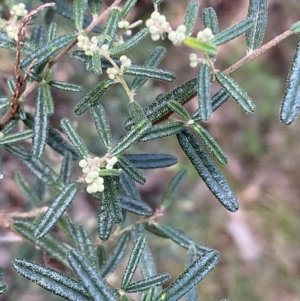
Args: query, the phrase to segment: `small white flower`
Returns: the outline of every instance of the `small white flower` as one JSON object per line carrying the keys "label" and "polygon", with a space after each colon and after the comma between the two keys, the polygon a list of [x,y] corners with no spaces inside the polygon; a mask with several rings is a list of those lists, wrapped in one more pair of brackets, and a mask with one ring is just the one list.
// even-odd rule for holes
{"label": "small white flower", "polygon": [[79,165],[82,169],[83,168],[87,166],[87,161],[83,159],[84,160],[80,160]]}

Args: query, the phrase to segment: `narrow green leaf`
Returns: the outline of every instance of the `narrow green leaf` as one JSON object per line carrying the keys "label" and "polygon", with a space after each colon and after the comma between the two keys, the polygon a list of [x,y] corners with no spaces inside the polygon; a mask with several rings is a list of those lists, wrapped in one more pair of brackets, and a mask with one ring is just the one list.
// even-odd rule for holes
{"label": "narrow green leaf", "polygon": [[292,33],[296,34],[300,33],[300,21],[297,21],[297,22],[293,24],[290,28],[290,30]]}
{"label": "narrow green leaf", "polygon": [[122,209],[136,214],[142,216],[151,216],[153,213],[152,208],[146,203],[137,197],[140,197],[138,196],[133,196],[122,195],[121,193],[120,197],[121,207]]}
{"label": "narrow green leaf", "polygon": [[60,177],[63,182],[63,183],[68,184],[70,183],[71,175],[72,175],[73,161],[72,153],[70,151],[66,150],[64,155],[62,164],[61,166]]}
{"label": "narrow green leaf", "polygon": [[268,12],[268,0],[251,0],[249,1],[248,12],[247,17],[253,19],[254,21],[254,26],[246,32],[245,37],[246,45],[248,49],[248,51],[252,51],[258,49],[261,45],[262,44],[267,24]]}
{"label": "narrow green leaf", "polygon": [[35,239],[34,233],[36,229],[36,225],[30,222],[23,220],[14,220],[13,228],[18,232],[26,239],[42,249],[52,257],[63,263],[67,268],[69,265],[67,259],[67,254],[69,250],[66,246],[49,233],[42,238],[38,240]]}
{"label": "narrow green leaf", "polygon": [[77,132],[71,123],[69,119],[65,118],[63,118],[60,123],[62,128],[67,135],[69,139],[79,154],[82,158],[87,159],[90,157],[90,153],[86,146],[83,142],[79,136]]}
{"label": "narrow green leaf", "polygon": [[165,300],[172,301],[176,301],[186,294],[189,291],[207,276],[216,265],[219,259],[219,254],[216,250],[212,250],[205,253],[197,260],[186,270],[173,282],[172,282],[170,286],[163,290],[159,296],[154,301],[161,301]]}
{"label": "narrow green leaf", "polygon": [[109,79],[106,79],[98,84],[95,88],[90,91],[79,103],[75,106],[74,111],[76,115],[80,115],[84,113],[88,108],[96,104],[106,92],[109,88],[115,84],[113,80]]}
{"label": "narrow green leaf", "polygon": [[110,236],[113,226],[114,223],[112,218],[107,208],[104,204],[101,204],[99,211],[98,218],[98,232],[100,239],[104,241],[108,239]]}
{"label": "narrow green leaf", "polygon": [[101,277],[106,278],[114,271],[124,256],[130,239],[130,233],[129,231],[125,231],[120,237],[110,256],[102,267],[100,271],[100,273]]}
{"label": "narrow green leaf", "polygon": [[20,172],[16,172],[15,175],[15,179],[17,184],[23,193],[26,197],[34,206],[39,207],[40,207],[42,202],[40,198],[38,196],[35,191],[29,184]]}
{"label": "narrow green leaf", "polygon": [[162,197],[162,199],[161,208],[164,209],[168,207],[172,202],[178,191],[180,187],[187,177],[188,173],[187,169],[183,168],[172,178],[165,191]]}
{"label": "narrow green leaf", "polygon": [[121,14],[120,12],[121,19],[125,19],[128,14],[130,11],[135,5],[137,1],[138,0],[127,0],[122,9]]}
{"label": "narrow green leaf", "polygon": [[119,169],[107,169],[103,168],[105,169],[100,169],[99,172],[99,176],[103,177],[118,176],[122,173],[121,172]]}
{"label": "narrow green leaf", "polygon": [[77,33],[70,33],[61,36],[42,46],[33,52],[21,62],[21,70],[26,71],[30,65],[35,59],[37,60],[35,64],[35,66],[41,65],[41,64],[45,62],[56,52],[74,41],[77,37]]}
{"label": "narrow green leaf", "polygon": [[2,110],[8,107],[9,106],[11,97],[7,96],[1,96],[0,99],[0,110]]}
{"label": "narrow green leaf", "polygon": [[123,216],[119,198],[119,176],[106,176],[108,177],[104,177],[104,199],[105,203],[114,222],[114,223],[119,224],[123,222]]}
{"label": "narrow green leaf", "polygon": [[177,164],[177,158],[172,155],[166,154],[128,154],[124,155],[136,168],[141,169],[151,169],[168,167]]}
{"label": "narrow green leaf", "polygon": [[122,54],[126,52],[137,45],[138,44],[149,34],[149,32],[148,28],[143,28],[134,35],[125,41],[124,43],[117,46],[111,48],[109,51],[111,55],[117,55]]}
{"label": "narrow green leaf", "polygon": [[49,24],[48,33],[48,42],[50,42],[55,39],[56,35],[57,23],[55,22],[51,22],[50,26]]}
{"label": "narrow green leaf", "polygon": [[179,121],[171,121],[173,122],[169,122],[162,124],[152,126],[143,136],[139,141],[140,142],[145,142],[170,136],[174,135],[180,131],[184,128],[184,123]]}
{"label": "narrow green leaf", "polygon": [[153,287],[153,286],[157,286],[161,285],[170,280],[170,275],[167,273],[161,273],[139,281],[128,285],[125,290],[128,293],[138,292],[147,290]]}
{"label": "narrow green leaf", "polygon": [[17,127],[19,120],[20,119],[17,118],[13,119],[9,122],[5,126],[1,131],[4,135],[6,135],[10,132],[12,131]]}
{"label": "narrow green leaf", "polygon": [[34,127],[34,133],[32,145],[32,153],[35,158],[40,158],[43,154],[47,139],[48,133],[48,126],[49,122],[48,117],[48,113],[46,108],[44,105],[42,97],[42,91],[40,85],[38,88],[35,108]]}
{"label": "narrow green leaf", "polygon": [[15,89],[15,82],[14,78],[10,77],[8,78],[7,79],[7,85],[11,94],[13,94]]}
{"label": "narrow green leaf", "polygon": [[2,167],[3,167],[2,153],[0,149],[0,187],[2,185],[3,175]]}
{"label": "narrow green leaf", "polygon": [[15,1],[13,0],[6,0],[5,3],[8,7],[10,11],[11,9],[12,11],[13,6],[15,5]]}
{"label": "narrow green leaf", "polygon": [[186,27],[186,35],[191,35],[193,31],[197,20],[199,8],[199,3],[195,1],[192,1],[188,4],[185,15],[184,24]]}
{"label": "narrow green leaf", "polygon": [[1,283],[0,281],[0,294],[2,294],[8,289],[8,285],[4,283]]}
{"label": "narrow green leaf", "polygon": [[254,26],[254,22],[252,18],[247,18],[229,28],[228,28],[221,32],[217,33],[211,41],[211,43],[218,45],[224,44],[247,32],[248,30]]}
{"label": "narrow green leaf", "polygon": [[226,74],[221,72],[216,72],[215,75],[216,79],[225,90],[231,95],[247,114],[253,113],[255,110],[255,106],[253,102],[245,90],[244,90],[230,77]]}
{"label": "narrow green leaf", "polygon": [[107,44],[109,47],[110,48],[114,41],[118,30],[118,24],[120,20],[120,14],[119,9],[116,8],[112,10],[107,20],[103,30],[101,34],[105,37],[109,37],[109,40],[105,39],[103,39],[99,42],[99,46],[100,48],[103,44]]}
{"label": "narrow green leaf", "polygon": [[121,288],[122,290],[126,290],[126,289],[130,283],[133,277],[139,262],[140,258],[145,246],[146,241],[146,237],[144,234],[140,234],[136,241],[135,242],[131,253],[124,273],[123,276],[121,284]]}
{"label": "narrow green leaf", "polygon": [[79,85],[71,83],[60,81],[55,80],[51,80],[50,82],[49,80],[49,85],[54,88],[67,91],[78,92],[82,91],[82,87]]}
{"label": "narrow green leaf", "polygon": [[120,177],[120,181],[121,187],[125,194],[134,198],[140,198],[140,195],[135,183],[127,174],[123,173],[121,173]]}
{"label": "narrow green leaf", "polygon": [[212,7],[206,7],[208,8],[204,8],[202,12],[202,18],[203,24],[205,28],[210,28],[212,31],[213,35],[216,35],[219,31],[218,20],[217,15],[215,11]]}
{"label": "narrow green leaf", "polygon": [[81,31],[83,26],[84,9],[84,5],[83,0],[74,0],[73,4],[73,8],[74,20],[75,28],[78,30],[76,31]]}
{"label": "narrow green leaf", "polygon": [[143,109],[138,102],[134,101],[130,101],[127,106],[129,113],[133,120],[134,120],[135,124],[137,124],[142,121],[142,120],[147,119],[146,115],[143,110]]}
{"label": "narrow green leaf", "polygon": [[128,67],[124,67],[124,74],[129,75],[136,76],[140,76],[148,78],[152,78],[158,80],[170,82],[172,82],[176,79],[176,75],[172,72],[167,70],[156,68],[145,66],[132,66]]}
{"label": "narrow green leaf", "polygon": [[101,59],[99,51],[94,51],[92,55],[92,67],[95,74],[99,75],[103,74],[102,73]]}
{"label": "narrow green leaf", "polygon": [[33,262],[28,260],[19,258],[15,258],[12,262],[13,268],[22,276],[26,278],[52,293],[70,301],[89,301],[90,299],[81,283],[70,277],[47,267]]}
{"label": "narrow green leaf", "polygon": [[103,266],[107,259],[106,253],[105,249],[103,245],[99,245],[97,248],[98,264],[100,268]]}
{"label": "narrow green leaf", "polygon": [[191,119],[190,115],[189,114],[185,108],[180,104],[177,101],[171,100],[168,102],[168,106],[177,114],[185,120],[187,121]]}
{"label": "narrow green leaf", "polygon": [[70,205],[77,193],[79,188],[79,183],[75,182],[67,185],[56,197],[52,204],[50,205],[37,226],[34,234],[38,240],[41,238],[47,233],[48,233]]}
{"label": "narrow green leaf", "polygon": [[97,105],[90,107],[91,114],[99,136],[100,140],[104,146],[108,148],[111,147],[111,138],[112,140],[111,132],[108,119],[103,106],[101,104],[97,104]]}
{"label": "narrow green leaf", "polygon": [[88,0],[88,6],[90,11],[92,15],[97,15],[97,17],[100,13],[102,8],[102,0]]}
{"label": "narrow green leaf", "polygon": [[110,154],[112,156],[117,156],[122,153],[131,146],[142,137],[145,132],[151,127],[151,122],[148,121],[150,120],[145,119],[138,123],[137,126],[126,135],[111,149]]}
{"label": "narrow green leaf", "polygon": [[[212,104],[212,110],[214,111],[220,107],[222,105],[229,99],[231,95],[224,89],[223,88],[218,91],[218,92],[214,94],[211,100]],[[193,115],[192,118],[194,121],[198,121],[201,120],[200,115],[200,108],[198,108]]]}
{"label": "narrow green leaf", "polygon": [[181,147],[185,153],[200,176],[206,184],[211,191],[224,207],[230,211],[235,212],[238,208],[238,201],[232,189],[227,182],[220,172],[216,167],[213,162],[205,152],[198,140],[195,137],[187,128],[181,132],[177,134],[177,138]]}
{"label": "narrow green leaf", "polygon": [[[158,66],[164,57],[166,53],[166,49],[164,47],[160,46],[158,46],[158,48],[157,46],[151,55],[150,55],[146,61],[145,60],[144,66],[148,67],[152,67],[154,68]],[[141,76],[137,76],[133,81],[131,86],[131,90],[134,91],[138,90],[140,88],[145,84],[148,79],[148,78],[143,77]]]}
{"label": "narrow green leaf", "polygon": [[28,160],[31,158],[31,152],[27,149],[26,148],[13,145],[9,144],[5,144],[4,147],[7,151],[15,155],[21,159]]}
{"label": "narrow green leaf", "polygon": [[25,140],[33,137],[34,133],[32,130],[24,130],[26,131],[14,133],[6,135],[1,138],[0,139],[0,145],[8,144]]}
{"label": "narrow green leaf", "polygon": [[300,69],[300,38],[298,42],[293,59],[289,72],[286,85],[282,103],[280,111],[280,119],[283,124],[288,125],[292,123],[296,118],[299,112],[300,108],[300,91],[299,87],[300,83],[300,79],[299,75]]}
{"label": "narrow green leaf", "polygon": [[5,270],[1,265],[0,268],[0,280],[2,280],[4,276],[5,272]]}
{"label": "narrow green leaf", "polygon": [[200,116],[201,120],[203,120],[207,121],[210,119],[212,112],[212,101],[210,95],[210,67],[205,63],[201,63],[199,67],[198,76],[198,100],[200,112]]}
{"label": "narrow green leaf", "polygon": [[68,258],[70,265],[84,287],[86,291],[93,300],[103,300],[118,301],[117,299],[104,280],[85,257],[82,254],[75,250],[71,250],[69,254],[68,253]]}
{"label": "narrow green leaf", "polygon": [[144,175],[137,169],[134,166],[128,159],[123,156],[119,155],[121,156],[118,156],[118,164],[121,169],[126,173],[134,180],[139,183],[143,185],[146,181],[146,179]]}
{"label": "narrow green leaf", "polygon": [[51,90],[49,84],[43,84],[40,86],[41,92],[41,98],[43,103],[43,107],[47,114],[50,115],[54,113],[54,105]]}
{"label": "narrow green leaf", "polygon": [[157,5],[161,4],[163,1],[164,0],[152,0],[152,4],[153,3]]}
{"label": "narrow green leaf", "polygon": [[221,165],[225,165],[228,163],[228,159],[226,155],[222,149],[212,136],[200,125],[196,123],[192,124],[191,126],[196,133],[204,144],[208,150],[216,159]]}
{"label": "narrow green leaf", "polygon": [[187,36],[183,42],[184,45],[192,49],[194,49],[210,55],[216,55],[217,51],[217,46],[212,42],[208,42],[197,39],[193,37]]}
{"label": "narrow green leaf", "polygon": [[35,25],[33,31],[32,30],[31,40],[38,45],[41,46],[45,44],[45,30],[44,26],[40,25]]}

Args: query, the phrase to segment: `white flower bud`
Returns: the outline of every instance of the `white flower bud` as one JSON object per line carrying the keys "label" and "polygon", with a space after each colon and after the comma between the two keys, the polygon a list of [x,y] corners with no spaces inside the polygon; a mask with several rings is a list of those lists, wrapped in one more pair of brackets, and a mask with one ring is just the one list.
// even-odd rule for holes
{"label": "white flower bud", "polygon": [[189,56],[189,60],[192,62],[199,60],[198,59],[197,54],[193,53],[192,52]]}
{"label": "white flower bud", "polygon": [[94,182],[98,185],[102,185],[104,181],[105,180],[101,177],[98,177]]}
{"label": "white flower bud", "polygon": [[158,41],[160,39],[160,35],[158,34],[154,34],[156,35],[151,35],[151,39],[154,41]]}
{"label": "white flower bud", "polygon": [[83,168],[82,171],[84,173],[88,173],[90,171],[90,167],[86,166],[88,167]]}
{"label": "white flower bud", "polygon": [[107,164],[106,167],[106,169],[113,169],[113,165]]}
{"label": "white flower bud", "polygon": [[103,51],[107,51],[109,48],[110,47],[106,44],[105,44],[101,46],[101,50]]}
{"label": "white flower bud", "polygon": [[195,68],[198,66],[198,62],[196,61],[192,61],[194,62],[190,62],[190,67]]}
{"label": "white flower bud", "polygon": [[160,16],[160,13],[156,11],[154,11],[151,15],[151,19],[154,20],[158,20]]}
{"label": "white flower bud", "polygon": [[98,193],[99,192],[103,192],[104,190],[104,185],[98,185],[97,188]]}
{"label": "white flower bud", "polygon": [[98,48],[96,44],[92,44],[91,46],[90,44],[90,51],[95,52],[99,49]]}
{"label": "white flower bud", "polygon": [[207,27],[207,29],[206,27],[203,31],[203,34],[206,36],[211,36],[212,34],[212,30],[211,29]]}
{"label": "white flower bud", "polygon": [[145,23],[145,25],[149,28],[154,24],[154,20],[150,19],[148,19]]}
{"label": "white flower bud", "polygon": [[151,25],[153,26],[149,27],[149,31],[151,35],[153,35],[158,33],[158,29],[155,25]]}
{"label": "white flower bud", "polygon": [[166,22],[166,17],[164,15],[160,15],[157,21],[161,24],[165,22]]}
{"label": "white flower bud", "polygon": [[83,159],[84,160],[80,160],[79,165],[81,168],[85,168],[87,165],[87,161]]}
{"label": "white flower bud", "polygon": [[88,185],[89,184],[93,182],[93,179],[87,176],[86,178],[85,176],[85,181]]}
{"label": "white flower bud", "polygon": [[185,34],[186,32],[186,26],[182,24],[178,26],[177,31],[177,32]]}

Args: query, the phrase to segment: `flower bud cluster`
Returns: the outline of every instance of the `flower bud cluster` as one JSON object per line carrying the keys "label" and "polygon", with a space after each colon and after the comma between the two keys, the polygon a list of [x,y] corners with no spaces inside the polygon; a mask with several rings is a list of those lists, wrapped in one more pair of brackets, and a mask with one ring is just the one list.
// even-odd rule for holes
{"label": "flower bud cluster", "polygon": [[13,16],[22,17],[28,14],[28,12],[25,8],[25,4],[21,3],[13,6],[11,11],[10,12],[11,15]]}
{"label": "flower bud cluster", "polygon": [[106,169],[113,169],[113,167],[117,162],[118,161],[117,157],[110,157],[112,158],[107,158],[106,161]]}
{"label": "flower bud cluster", "polygon": [[190,67],[194,68],[197,67],[198,63],[198,58],[197,54],[193,53],[192,52],[189,56],[190,63]]}
{"label": "flower bud cluster", "polygon": [[93,157],[95,158],[90,158],[86,160],[84,159],[79,162],[79,165],[82,169],[83,174],[84,172],[84,181],[88,184],[87,188],[87,192],[91,194],[92,193],[100,192],[104,191],[104,184],[103,186],[104,181],[102,177],[99,176],[99,170],[101,166],[102,160],[97,157]]}
{"label": "flower bud cluster", "polygon": [[17,41],[18,39],[18,28],[16,24],[12,23],[6,27],[6,30],[8,37]]}
{"label": "flower bud cluster", "polygon": [[165,16],[156,11],[155,11],[151,14],[151,18],[147,20],[145,24],[149,29],[150,34],[153,41],[156,41],[160,39],[160,35],[164,32],[169,32],[172,30],[170,25],[167,21]]}
{"label": "flower bud cluster", "polygon": [[119,20],[118,27],[121,29],[125,29],[125,30],[129,27],[130,23],[129,22],[125,20],[121,20],[120,22]]}
{"label": "flower bud cluster", "polygon": [[197,35],[197,39],[200,40],[207,42],[208,42],[212,39],[213,39],[214,36],[211,29],[207,27],[203,31],[199,31]]}
{"label": "flower bud cluster", "polygon": [[[77,37],[78,41],[77,46],[85,51],[85,54],[89,56],[92,56],[94,52],[99,50],[97,45],[98,41],[98,38],[96,37],[92,37],[91,42],[88,37],[88,36],[81,34]],[[108,45],[104,45],[101,47],[106,46]],[[108,48],[104,50],[106,50],[109,48],[107,47]]]}
{"label": "flower bud cluster", "polygon": [[181,25],[180,24],[176,30],[177,31],[173,31],[169,32],[168,37],[171,42],[176,46],[178,46],[183,42],[186,37],[186,26],[182,24]]}
{"label": "flower bud cluster", "polygon": [[[122,71],[119,71],[121,70],[115,67],[111,67],[113,68],[108,68],[106,71],[110,79],[115,80],[116,78]],[[127,67],[131,66],[131,61],[127,56],[123,55],[120,58],[121,64],[121,68]]]}

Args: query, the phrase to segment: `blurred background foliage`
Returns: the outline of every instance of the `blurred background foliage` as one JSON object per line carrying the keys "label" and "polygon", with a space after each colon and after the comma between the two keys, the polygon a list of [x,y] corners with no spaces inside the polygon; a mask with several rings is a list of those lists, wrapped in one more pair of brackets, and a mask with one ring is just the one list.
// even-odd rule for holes
{"label": "blurred background foliage", "polygon": [[[299,119],[288,128],[280,123],[278,114],[287,75],[298,37],[292,36],[257,59],[234,72],[232,76],[249,94],[257,105],[257,111],[252,115],[245,115],[231,99],[214,113],[210,121],[203,124],[224,149],[229,158],[229,166],[221,169],[237,194],[240,202],[240,210],[236,213],[229,213],[220,205],[197,175],[179,147],[175,138],[171,138],[138,145],[134,152],[140,151],[170,153],[178,157],[180,164],[172,168],[148,172],[146,185],[140,187],[143,198],[155,208],[168,181],[181,166],[189,169],[189,177],[182,189],[178,198],[161,219],[164,223],[183,230],[196,241],[220,251],[222,259],[214,270],[198,287],[201,300],[216,301],[226,297],[232,301],[272,301],[276,300],[295,301],[300,300],[300,184]],[[54,79],[80,83],[84,88],[83,93],[66,93],[54,91],[55,113],[51,118],[52,125],[58,128],[61,117],[68,117],[77,124],[79,133],[94,154],[103,154],[104,150],[96,138],[96,131],[88,113],[76,118],[72,110],[81,97],[100,81],[99,77],[85,71],[82,65],[72,58],[64,58],[54,69]],[[14,235],[0,230],[0,265],[8,268],[3,281],[9,284],[10,288],[0,299],[26,301],[61,300],[18,276],[8,267],[12,257],[22,257],[40,262],[48,262],[43,253],[26,243],[21,243]],[[167,41],[162,44],[169,50],[160,67],[176,72],[178,78],[174,84],[150,82],[139,92],[136,99],[145,106],[159,93],[167,92],[177,85],[196,75],[196,70],[189,67],[188,49],[184,47],[175,48]],[[32,209],[13,180],[15,171],[20,170],[34,186],[35,180],[31,173],[5,151],[4,156],[4,179],[0,191],[0,210],[13,213],[28,211]],[[298,0],[283,1],[279,0],[269,0],[269,20],[264,41],[269,41],[287,29],[300,17],[300,5]],[[168,271],[174,279],[184,268],[185,251],[167,240],[149,235],[149,242],[160,272]],[[201,0],[201,7],[212,6],[218,13],[220,30],[230,26],[247,16],[248,0],[229,1],[223,0]],[[128,114],[126,109],[127,99],[120,86],[104,96],[103,104],[108,113],[116,142],[124,133],[121,126]],[[80,193],[68,211],[74,220],[85,225],[91,231],[96,228],[97,218],[95,201],[91,201],[86,193]],[[216,69],[224,70],[246,54],[242,37],[220,47],[215,64]],[[185,9],[189,0],[174,1],[164,0],[162,10],[173,25],[177,26],[183,21]],[[0,54],[1,65],[0,82],[0,94],[7,94],[6,78],[13,74],[14,55],[1,49]],[[147,37],[143,44],[133,49],[128,55],[136,63],[142,63],[157,45]],[[149,0],[140,0],[129,17],[130,21],[141,19],[146,20],[153,7]],[[55,16],[60,33],[74,30],[72,23],[59,16]],[[46,159],[59,171],[61,157],[47,148]],[[108,279],[112,285],[120,282],[118,271]],[[196,110],[197,100],[191,102],[186,106],[189,111]],[[28,109],[35,110],[30,96],[25,105]],[[44,204],[48,205],[52,198],[49,192]],[[135,216],[128,215],[127,224],[135,220]],[[200,16],[196,30],[203,29]],[[99,243],[96,232],[94,232],[94,241]],[[214,84],[212,90],[217,92],[218,86]],[[75,166],[74,179],[79,171]],[[35,7],[41,2],[33,1]],[[59,237],[65,238],[58,232]],[[109,245],[115,244],[110,240]]]}

